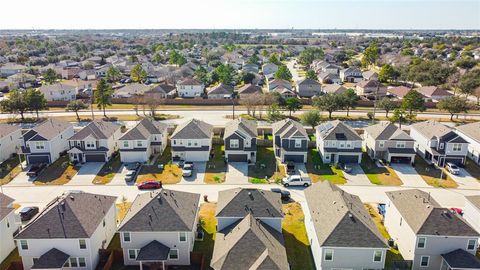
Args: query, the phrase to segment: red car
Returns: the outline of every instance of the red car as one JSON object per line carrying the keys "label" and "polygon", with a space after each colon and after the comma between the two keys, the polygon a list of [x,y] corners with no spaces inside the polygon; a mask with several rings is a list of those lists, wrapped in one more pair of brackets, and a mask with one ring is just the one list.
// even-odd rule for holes
{"label": "red car", "polygon": [[138,189],[142,190],[147,189],[158,189],[162,187],[162,186],[161,182],[152,180],[148,181],[145,181],[139,184],[138,185]]}
{"label": "red car", "polygon": [[450,210],[460,215],[463,215],[463,210],[459,208],[450,208]]}

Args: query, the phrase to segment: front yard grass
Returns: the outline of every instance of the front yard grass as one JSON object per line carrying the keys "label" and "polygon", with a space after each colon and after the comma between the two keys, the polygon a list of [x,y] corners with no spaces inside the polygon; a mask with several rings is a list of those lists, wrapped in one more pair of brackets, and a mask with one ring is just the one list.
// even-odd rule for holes
{"label": "front yard grass", "polygon": [[116,208],[118,209],[117,216],[117,220],[119,224],[124,218],[125,218],[126,214],[133,203],[127,201],[123,201],[120,203],[116,203]]}
{"label": "front yard grass", "polygon": [[333,165],[328,164],[324,164],[318,152],[318,149],[309,149],[307,157],[307,161],[306,168],[309,176],[312,182],[327,181],[331,182],[333,184],[345,184],[347,181],[344,175],[342,170],[338,169]]}
{"label": "front yard grass", "polygon": [[305,220],[303,211],[300,204],[296,202],[290,203],[282,205],[284,217],[282,224],[282,228],[285,244],[287,254],[287,258],[292,270],[296,269],[301,270],[315,269],[313,258],[304,222]]}
{"label": "front yard grass", "polygon": [[213,145],[214,156],[207,162],[205,171],[204,182],[208,184],[223,183],[225,180],[226,175],[227,167],[224,156],[224,145]]}
{"label": "front yard grass", "polygon": [[286,176],[285,169],[283,165],[277,165],[277,161],[275,156],[273,147],[263,147],[259,146],[257,149],[257,153],[256,164],[248,166],[248,175],[250,183],[260,184],[274,182],[279,182],[282,178]]}
{"label": "front yard grass", "polygon": [[[171,163],[171,152],[170,147],[166,147],[161,156],[151,165],[142,165],[136,180],[137,183],[139,183],[150,180],[158,180],[162,182],[162,184],[175,184],[181,181],[182,173],[182,169],[177,165]],[[165,165],[163,171],[157,167],[161,164]]]}
{"label": "front yard grass", "polygon": [[67,183],[71,180],[74,175],[76,175],[80,167],[76,165],[71,164],[68,155],[64,155],[51,164],[35,179],[34,184],[39,185],[62,185]]}
{"label": "front yard grass", "polygon": [[196,240],[194,246],[193,251],[198,252],[203,254],[205,261],[205,265],[209,266],[212,257],[214,246],[215,237],[216,231],[217,221],[215,217],[216,205],[215,203],[204,203],[200,205],[199,218],[199,223],[204,233],[203,240]]}
{"label": "front yard grass", "polygon": [[93,181],[93,184],[106,184],[110,182],[118,171],[119,171],[122,165],[121,161],[120,160],[120,155],[121,154],[117,153],[111,158],[111,160],[104,164],[100,171],[95,177]]}
{"label": "front yard grass", "polygon": [[[14,156],[4,161],[0,166],[0,185],[3,185],[8,183],[22,171],[19,161],[18,155],[15,154]],[[22,157],[22,161],[24,160]]]}
{"label": "front yard grass", "polygon": [[20,262],[22,261],[20,256],[19,255],[18,250],[16,247],[0,264],[0,270],[5,270],[9,267],[11,263],[16,262]]}
{"label": "front yard grass", "polygon": [[365,153],[363,153],[361,164],[361,166],[371,183],[378,185],[401,186],[403,183],[393,169],[387,166],[382,167],[378,167],[374,160],[373,160]]}
{"label": "front yard grass", "polygon": [[467,159],[465,164],[465,168],[467,172],[475,178],[480,181],[480,166],[476,164],[476,163],[469,159]]}
{"label": "front yard grass", "polygon": [[441,172],[443,169],[436,168],[434,165],[429,165],[424,159],[419,156],[415,156],[415,168],[416,172],[420,175],[427,184],[434,187],[449,188],[455,188],[459,185],[450,177],[446,171]]}

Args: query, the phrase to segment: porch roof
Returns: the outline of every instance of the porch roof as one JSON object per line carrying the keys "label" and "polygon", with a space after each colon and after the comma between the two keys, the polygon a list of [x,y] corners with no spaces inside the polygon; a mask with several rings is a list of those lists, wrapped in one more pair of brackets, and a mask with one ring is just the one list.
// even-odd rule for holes
{"label": "porch roof", "polygon": [[141,248],[136,259],[136,261],[163,261],[167,260],[170,249],[170,248],[159,242],[155,240]]}

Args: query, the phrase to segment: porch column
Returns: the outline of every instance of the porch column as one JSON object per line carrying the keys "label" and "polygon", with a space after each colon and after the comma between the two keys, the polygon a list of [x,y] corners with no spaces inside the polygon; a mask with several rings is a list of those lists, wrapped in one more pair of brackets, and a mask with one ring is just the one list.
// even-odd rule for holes
{"label": "porch column", "polygon": [[162,261],[162,270],[165,270],[165,261]]}
{"label": "porch column", "polygon": [[139,262],[140,270],[143,270],[143,265],[141,261]]}

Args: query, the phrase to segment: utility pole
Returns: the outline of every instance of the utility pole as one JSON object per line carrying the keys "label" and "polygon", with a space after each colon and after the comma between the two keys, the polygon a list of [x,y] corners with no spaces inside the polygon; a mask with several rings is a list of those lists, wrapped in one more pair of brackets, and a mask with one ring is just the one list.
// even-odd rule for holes
{"label": "utility pole", "polygon": [[231,97],[232,99],[232,118],[234,121],[235,117],[235,93],[232,93]]}
{"label": "utility pole", "polygon": [[94,117],[93,105],[94,103],[94,92],[92,87],[92,92],[91,97],[92,95],[91,100],[91,109],[92,121],[95,120]]}
{"label": "utility pole", "polygon": [[373,111],[372,124],[375,124],[375,119],[376,109],[378,96],[379,86],[380,83],[377,80],[377,85],[376,89],[375,94],[374,106]]}

